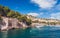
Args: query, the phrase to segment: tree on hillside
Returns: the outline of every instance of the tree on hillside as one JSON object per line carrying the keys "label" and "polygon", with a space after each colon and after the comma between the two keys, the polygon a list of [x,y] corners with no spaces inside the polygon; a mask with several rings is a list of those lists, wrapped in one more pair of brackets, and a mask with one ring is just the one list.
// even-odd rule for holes
{"label": "tree on hillside", "polygon": [[10,9],[9,8],[5,6],[3,9],[7,16],[8,12],[10,12]]}
{"label": "tree on hillside", "polygon": [[15,16],[16,18],[20,18],[21,14],[19,12],[15,12]]}
{"label": "tree on hillside", "polygon": [[32,22],[30,18],[29,20],[26,16],[22,16],[20,19],[20,20],[28,25],[30,25]]}
{"label": "tree on hillside", "polygon": [[0,5],[0,15],[4,16],[5,13],[3,11],[3,7],[4,6]]}
{"label": "tree on hillside", "polygon": [[32,23],[31,19],[26,19],[26,24],[29,25]]}
{"label": "tree on hillside", "polygon": [[0,14],[3,16],[7,16],[7,13],[11,10],[7,7],[3,7],[5,6],[0,5]]}
{"label": "tree on hillside", "polygon": [[16,18],[20,21],[27,24],[28,25],[32,24],[31,23],[31,19],[29,19],[25,16],[27,15],[23,15],[18,12],[11,10],[7,7],[5,5],[5,7],[1,5],[0,6],[0,16],[6,16],[7,17]]}
{"label": "tree on hillside", "polygon": [[27,17],[25,16],[21,16],[21,20],[22,22],[26,22]]}
{"label": "tree on hillside", "polygon": [[8,17],[12,17],[15,16],[15,12],[14,11],[10,11],[7,15]]}
{"label": "tree on hillside", "polygon": [[3,7],[2,4],[1,6],[0,4],[0,11]]}

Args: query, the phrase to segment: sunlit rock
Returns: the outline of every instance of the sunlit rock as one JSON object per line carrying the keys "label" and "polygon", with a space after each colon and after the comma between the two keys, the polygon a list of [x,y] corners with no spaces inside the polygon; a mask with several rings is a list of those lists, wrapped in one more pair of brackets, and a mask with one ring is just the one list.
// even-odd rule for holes
{"label": "sunlit rock", "polygon": [[27,27],[25,23],[24,25],[24,23],[19,21],[18,19],[14,18],[12,18],[2,17],[2,21],[0,21],[0,29],[3,30],[8,30],[14,28],[22,28],[22,27],[26,28]]}

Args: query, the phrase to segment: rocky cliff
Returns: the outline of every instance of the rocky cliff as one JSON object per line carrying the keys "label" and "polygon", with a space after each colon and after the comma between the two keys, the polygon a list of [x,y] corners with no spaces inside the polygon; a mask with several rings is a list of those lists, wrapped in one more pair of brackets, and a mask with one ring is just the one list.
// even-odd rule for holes
{"label": "rocky cliff", "polygon": [[2,20],[0,20],[0,30],[8,30],[14,28],[21,28],[26,27],[28,26],[24,23],[17,20],[19,19],[14,18],[2,17]]}

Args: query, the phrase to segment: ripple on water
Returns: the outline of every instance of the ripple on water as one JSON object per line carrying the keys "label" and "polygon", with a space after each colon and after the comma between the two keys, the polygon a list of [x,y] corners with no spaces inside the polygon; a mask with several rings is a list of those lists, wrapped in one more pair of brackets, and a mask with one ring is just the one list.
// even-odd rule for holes
{"label": "ripple on water", "polygon": [[60,38],[60,28],[56,27],[51,27],[47,26],[49,27],[44,26],[46,27],[37,28],[33,28],[31,29],[31,33],[32,37],[33,37],[36,38],[34,37],[39,38]]}
{"label": "ripple on water", "polygon": [[[0,32],[0,38],[60,38],[60,29],[59,29],[55,27],[43,26],[45,27],[37,28],[28,28],[24,30],[23,29],[19,30],[21,29],[15,30],[10,30],[6,32]],[[52,29],[53,28],[55,29]],[[51,29],[53,30],[50,30]]]}

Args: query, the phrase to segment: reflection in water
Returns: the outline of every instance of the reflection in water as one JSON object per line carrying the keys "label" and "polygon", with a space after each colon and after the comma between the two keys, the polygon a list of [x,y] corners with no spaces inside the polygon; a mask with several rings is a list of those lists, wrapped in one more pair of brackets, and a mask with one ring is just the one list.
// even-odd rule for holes
{"label": "reflection in water", "polygon": [[9,32],[6,31],[4,32],[2,32],[2,38],[7,38],[7,33]]}
{"label": "reflection in water", "polygon": [[0,32],[0,38],[7,38],[7,33],[9,32],[5,31],[6,32],[2,31],[4,32]]}
{"label": "reflection in water", "polygon": [[16,30],[10,30],[9,29],[7,38],[15,38],[16,36]]}
{"label": "reflection in water", "polygon": [[[0,38],[60,38],[60,29],[58,29],[55,27],[56,29],[48,30],[52,28],[54,28],[54,27],[46,27],[45,25],[43,28],[40,28],[38,29],[38,28],[28,28],[24,30],[23,29],[15,29],[15,30],[10,30],[5,32],[0,32]],[[48,29],[45,29],[48,28]],[[41,30],[40,29],[41,29]],[[57,30],[56,29],[57,29]]]}

